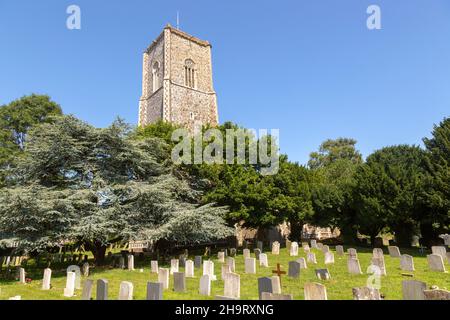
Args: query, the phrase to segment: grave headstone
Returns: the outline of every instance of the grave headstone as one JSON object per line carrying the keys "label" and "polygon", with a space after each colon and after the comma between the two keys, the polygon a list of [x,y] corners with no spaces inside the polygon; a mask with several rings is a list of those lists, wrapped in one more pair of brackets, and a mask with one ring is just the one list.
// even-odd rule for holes
{"label": "grave headstone", "polygon": [[424,294],[425,300],[450,300],[450,291],[439,289],[435,289],[437,290],[424,290]]}
{"label": "grave headstone", "polygon": [[134,269],[134,256],[130,254],[129,256],[128,254],[128,269],[129,271],[133,271]]}
{"label": "grave headstone", "polygon": [[372,258],[371,261],[371,265],[376,266],[378,268],[379,268],[381,276],[382,275],[386,275],[386,271],[385,262],[383,258]]}
{"label": "grave headstone", "polygon": [[443,246],[432,246],[432,254],[436,254],[441,256],[444,261],[446,258],[446,248]]}
{"label": "grave headstone", "polygon": [[147,282],[147,291],[146,300],[162,300],[163,298],[163,291],[164,287],[162,283],[158,282]]}
{"label": "grave headstone", "polygon": [[208,274],[204,274],[200,279],[199,292],[200,295],[204,295],[209,296],[211,291],[211,280],[209,275]]}
{"label": "grave headstone", "polygon": [[231,247],[229,256],[234,257],[236,256],[236,248],[232,248]]}
{"label": "grave headstone", "polygon": [[79,266],[75,265],[69,265],[67,269],[67,273],[70,272],[75,272],[76,277],[75,280],[75,289],[81,289],[81,272]]}
{"label": "grave headstone", "polygon": [[311,252],[310,252],[308,253],[307,254],[307,261],[308,263],[312,263],[316,264],[317,263],[315,253]]}
{"label": "grave headstone", "polygon": [[327,280],[331,279],[331,276],[328,269],[316,269],[315,272],[316,276],[321,280]]}
{"label": "grave headstone", "polygon": [[218,279],[217,278],[214,273],[214,264],[212,261],[208,260],[203,262],[203,275],[209,275],[210,279],[210,281],[214,281]]}
{"label": "grave headstone", "polygon": [[362,274],[362,273],[359,261],[358,259],[351,258],[349,257],[347,261],[348,272],[351,274]]}
{"label": "grave headstone", "polygon": [[108,281],[104,279],[100,279],[98,280],[97,280],[96,299],[97,300],[108,300]]}
{"label": "grave headstone", "polygon": [[186,256],[185,254],[181,254],[180,256],[179,254],[179,267],[183,267],[184,269],[186,260]]}
{"label": "grave headstone", "polygon": [[429,255],[427,255],[428,267],[429,267],[431,271],[446,272],[446,271],[443,260],[441,255],[433,254]]}
{"label": "grave headstone", "polygon": [[225,264],[221,266],[221,279],[224,280],[226,274],[231,272],[230,268],[228,264]]}
{"label": "grave headstone", "polygon": [[89,264],[90,263],[86,262],[84,264],[83,262],[82,269],[82,273],[84,277],[88,277],[89,275]]}
{"label": "grave headstone", "polygon": [[323,254],[324,253],[330,252],[329,246],[327,245],[323,245],[322,250]]}
{"label": "grave headstone", "polygon": [[293,243],[289,240],[286,240],[285,242],[287,251],[290,251],[291,247],[291,243]]}
{"label": "grave headstone", "polygon": [[237,274],[230,272],[225,275],[224,280],[224,296],[239,299],[240,297],[240,276]]}
{"label": "grave headstone", "polygon": [[298,244],[297,242],[293,242],[291,243],[290,252],[290,256],[298,256]]}
{"label": "grave headstone", "polygon": [[132,283],[127,281],[123,281],[120,283],[119,292],[119,296],[118,300],[133,300],[133,294],[134,288]]}
{"label": "grave headstone", "polygon": [[263,252],[263,242],[261,241],[257,241],[257,248],[261,251],[259,252]]}
{"label": "grave headstone", "polygon": [[312,249],[316,249],[318,248],[317,243],[318,242],[314,239],[313,238],[310,242],[310,246]]}
{"label": "grave headstone", "polygon": [[413,258],[411,255],[403,254],[400,259],[400,266],[401,270],[406,271],[415,271],[414,265]]}
{"label": "grave headstone", "polygon": [[390,257],[397,258],[399,258],[401,256],[399,248],[396,246],[388,246],[388,249]]}
{"label": "grave headstone", "polygon": [[94,282],[90,279],[87,279],[84,283],[83,289],[82,292],[81,300],[91,300],[92,296],[92,291]]}
{"label": "grave headstone", "polygon": [[19,283],[24,284],[26,283],[25,270],[24,268],[19,268]]}
{"label": "grave headstone", "polygon": [[353,298],[353,300],[381,300],[381,298],[379,290],[374,288],[364,287],[358,287],[356,288],[352,288]]}
{"label": "grave headstone", "polygon": [[291,294],[279,294],[275,293],[263,292],[261,298],[261,300],[293,300],[293,295]]}
{"label": "grave headstone", "polygon": [[260,301],[262,297],[262,292],[264,292],[273,293],[272,286],[272,279],[268,277],[261,277],[263,278],[258,278],[258,287],[259,297]]}
{"label": "grave headstone", "polygon": [[231,272],[235,272],[235,259],[232,257],[228,257],[227,260],[227,264],[229,267]]}
{"label": "grave headstone", "polygon": [[119,259],[118,268],[123,269],[125,269],[125,260],[123,256],[120,256]]}
{"label": "grave headstone", "polygon": [[174,291],[177,292],[185,292],[186,288],[186,284],[185,273],[183,272],[175,272],[173,273],[174,283]]}
{"label": "grave headstone", "polygon": [[280,249],[280,243],[277,241],[276,241],[272,243],[272,254],[275,255],[279,255]]}
{"label": "grave headstone", "polygon": [[167,268],[159,268],[158,273],[158,282],[162,283],[163,287],[163,289],[168,289],[169,287],[169,280],[170,270]]}
{"label": "grave headstone", "polygon": [[192,278],[193,276],[194,278],[194,262],[191,260],[186,260],[185,265],[185,271],[186,277]]}
{"label": "grave headstone", "polygon": [[151,263],[151,273],[158,273],[158,261],[156,260],[152,260]]}
{"label": "grave headstone", "polygon": [[67,297],[73,297],[75,288],[75,279],[76,275],[75,272],[67,272],[66,286],[64,290],[64,296]]}
{"label": "grave headstone", "polygon": [[171,259],[170,272],[170,274],[174,274],[172,273],[177,272],[179,271],[179,260],[177,259]]}
{"label": "grave headstone", "polygon": [[220,263],[224,263],[225,261],[225,253],[221,251],[222,252],[218,252],[218,260]]}
{"label": "grave headstone", "polygon": [[279,276],[273,276],[271,277],[272,285],[272,292],[275,294],[281,294],[281,281]]}
{"label": "grave headstone", "polygon": [[324,261],[325,264],[334,264],[335,262],[334,258],[334,254],[332,252],[328,251],[329,252],[325,252]]}
{"label": "grave headstone", "polygon": [[373,250],[372,257],[375,258],[379,258],[384,259],[384,254],[382,249],[380,248],[374,248]]}
{"label": "grave headstone", "polygon": [[357,250],[353,248],[349,248],[347,251],[349,256],[349,258],[353,259],[357,259],[358,258],[357,254]]}
{"label": "grave headstone", "polygon": [[243,249],[243,255],[244,259],[246,258],[250,258],[250,250],[248,249]]}
{"label": "grave headstone", "polygon": [[300,269],[307,269],[307,266],[306,259],[302,257],[303,258],[300,258],[296,260],[300,265]]}
{"label": "grave headstone", "polygon": [[258,261],[259,260],[261,252],[260,249],[256,248],[255,250],[254,248],[255,257]]}
{"label": "grave headstone", "polygon": [[201,268],[202,266],[202,256],[195,256],[194,261],[194,267],[197,268]]}
{"label": "grave headstone", "polygon": [[337,245],[335,248],[336,252],[338,256],[343,256],[344,254],[344,249],[342,245]]}
{"label": "grave headstone", "polygon": [[309,251],[311,250],[308,244],[306,243],[307,244],[303,244],[302,247],[305,253],[311,252]]}
{"label": "grave headstone", "polygon": [[254,258],[245,258],[245,273],[250,274],[255,274],[256,272],[256,259]]}
{"label": "grave headstone", "polygon": [[305,300],[327,300],[327,294],[326,287],[318,283],[305,283],[304,288],[304,294]]}
{"label": "grave headstone", "polygon": [[426,290],[426,283],[420,281],[414,280],[406,280],[402,281],[402,290],[403,300],[423,300],[425,299],[424,294],[424,290]]}
{"label": "grave headstone", "polygon": [[260,266],[265,267],[269,267],[268,263],[268,259],[267,254],[263,253],[261,253],[259,257],[260,262]]}
{"label": "grave headstone", "polygon": [[51,278],[52,270],[50,268],[46,268],[44,271],[43,281],[42,288],[44,290],[49,290],[51,287]]}
{"label": "grave headstone", "polygon": [[288,267],[288,275],[289,277],[298,278],[300,275],[300,263],[296,261],[290,261]]}

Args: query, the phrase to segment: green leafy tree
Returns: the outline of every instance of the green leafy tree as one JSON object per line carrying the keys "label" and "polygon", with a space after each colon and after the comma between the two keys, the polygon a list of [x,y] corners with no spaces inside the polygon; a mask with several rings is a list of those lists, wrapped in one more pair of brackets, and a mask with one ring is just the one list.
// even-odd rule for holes
{"label": "green leafy tree", "polygon": [[353,139],[349,138],[339,138],[334,140],[330,139],[323,142],[320,146],[318,152],[312,152],[310,155],[310,159],[308,163],[309,167],[313,169],[324,167],[340,159],[346,159],[350,161],[355,164],[359,164],[362,163],[362,157],[359,151],[355,147],[357,141]]}
{"label": "green leafy tree", "polygon": [[92,251],[97,262],[102,263],[108,245],[117,241],[140,240],[151,240],[160,248],[166,248],[174,243],[191,244],[225,238],[233,234],[234,230],[226,226],[223,219],[227,211],[225,207],[216,207],[211,204],[199,205],[201,193],[191,187],[188,182],[180,178],[167,160],[169,156],[164,142],[158,138],[135,140],[129,138],[129,126],[119,119],[106,129],[97,129],[71,116],[58,118],[55,123],[42,125],[32,130],[25,146],[26,153],[14,175],[15,187],[3,190],[0,196],[0,232],[19,241],[27,250],[41,250],[49,246],[57,245],[64,241],[73,241]]}

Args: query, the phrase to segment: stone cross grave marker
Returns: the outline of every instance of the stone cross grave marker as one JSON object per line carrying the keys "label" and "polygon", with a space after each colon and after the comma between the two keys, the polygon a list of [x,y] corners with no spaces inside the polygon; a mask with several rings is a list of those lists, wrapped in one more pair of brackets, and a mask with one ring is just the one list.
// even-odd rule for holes
{"label": "stone cross grave marker", "polygon": [[286,272],[281,270],[281,266],[278,262],[277,264],[277,269],[272,271],[272,273],[276,274],[279,278],[280,282],[280,287],[281,285],[281,275],[285,275],[286,273]]}

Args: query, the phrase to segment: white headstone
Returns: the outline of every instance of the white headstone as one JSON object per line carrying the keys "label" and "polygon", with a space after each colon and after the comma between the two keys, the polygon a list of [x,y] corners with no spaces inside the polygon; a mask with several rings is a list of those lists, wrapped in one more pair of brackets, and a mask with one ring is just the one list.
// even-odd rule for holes
{"label": "white headstone", "polygon": [[327,300],[327,294],[326,287],[318,283],[305,283],[304,288],[304,292],[305,300]]}
{"label": "white headstone", "polygon": [[310,241],[311,247],[311,248],[316,249],[318,248],[317,243],[317,241],[316,240],[312,240]]}
{"label": "white headstone", "polygon": [[277,241],[276,241],[272,243],[272,254],[275,255],[279,255],[280,247],[280,243]]}
{"label": "white headstone", "polygon": [[43,281],[42,288],[44,290],[49,290],[51,286],[51,278],[52,270],[50,268],[46,268],[44,271]]}
{"label": "white headstone", "polygon": [[75,272],[76,277],[75,280],[75,289],[81,289],[81,272],[79,266],[75,265],[69,265],[67,269],[67,273],[70,272]]}
{"label": "white headstone", "polygon": [[237,274],[230,272],[225,275],[224,280],[224,296],[239,299],[240,297],[240,276]]}
{"label": "white headstone", "polygon": [[265,267],[269,267],[267,254],[263,253],[261,253],[259,258],[260,260],[260,266]]}
{"label": "white headstone", "polygon": [[212,261],[208,260],[207,260],[203,262],[203,275],[209,275],[210,279],[210,281],[214,281],[218,279],[217,278],[214,273],[214,264]]}
{"label": "white headstone", "polygon": [[256,274],[256,259],[254,258],[245,258],[245,273],[252,274]]}
{"label": "white headstone", "polygon": [[305,258],[304,259],[303,257],[296,260],[299,264],[300,262],[300,269],[307,269],[307,264]]}
{"label": "white headstone", "polygon": [[347,261],[348,272],[351,274],[362,274],[362,273],[359,261],[358,259],[351,258],[349,257]]}
{"label": "white headstone", "polygon": [[132,255],[128,255],[128,269],[129,271],[133,271],[134,269],[134,256]]}
{"label": "white headstone", "polygon": [[413,258],[411,255],[403,254],[400,259],[400,266],[401,270],[406,271],[415,271],[414,265]]}
{"label": "white headstone", "polygon": [[24,284],[26,283],[25,270],[24,268],[19,268],[19,283]]}
{"label": "white headstone", "polygon": [[227,259],[227,263],[230,268],[231,273],[232,272],[235,272],[235,259],[232,257],[228,257]]}
{"label": "white headstone", "polygon": [[190,278],[194,277],[194,262],[191,260],[186,260],[185,265],[185,275]]}
{"label": "white headstone", "polygon": [[310,248],[308,244],[306,243],[307,244],[303,244],[302,247],[305,253],[306,253],[310,252]]}
{"label": "white headstone", "polygon": [[158,273],[158,261],[154,260],[152,260],[151,263],[151,273]]}
{"label": "white headstone", "polygon": [[204,274],[200,279],[199,292],[200,295],[204,295],[209,296],[211,292],[211,280],[209,275],[208,274]]}
{"label": "white headstone", "polygon": [[76,274],[77,273],[69,271],[67,274],[66,286],[64,290],[64,296],[67,297],[73,297],[75,288],[75,284]]}
{"label": "white headstone", "polygon": [[429,265],[430,270],[435,271],[442,272],[446,272],[446,271],[443,260],[441,255],[433,254],[429,255],[427,255],[428,267]]}
{"label": "white headstone", "polygon": [[297,242],[293,242],[291,243],[290,252],[290,256],[297,256],[298,254],[298,244]]}
{"label": "white headstone", "polygon": [[334,264],[335,260],[334,259],[334,254],[332,252],[328,251],[329,252],[325,252],[324,263],[327,264]]}
{"label": "white headstone", "polygon": [[310,252],[308,253],[307,254],[307,261],[308,263],[312,263],[316,264],[317,263],[315,253],[311,252]]}
{"label": "white headstone", "polygon": [[281,294],[281,284],[280,277],[278,276],[273,276],[271,277],[272,289],[272,293],[277,294]]}
{"label": "white headstone", "polygon": [[348,252],[349,258],[356,259],[358,258],[357,254],[357,250],[353,248],[350,248],[346,251]]}
{"label": "white headstone", "polygon": [[175,272],[179,272],[179,260],[177,259],[171,259],[170,274],[173,274]]}
{"label": "white headstone", "polygon": [[168,289],[169,287],[169,280],[170,270],[167,268],[159,268],[158,273],[158,282],[162,283],[163,285],[163,289]]}
{"label": "white headstone", "polygon": [[221,265],[221,279],[224,280],[226,274],[231,272],[229,265],[225,264]]}
{"label": "white headstone", "polygon": [[446,258],[446,248],[443,246],[432,246],[432,254],[436,254],[441,256],[444,261]]}
{"label": "white headstone", "polygon": [[133,300],[133,292],[134,288],[132,283],[131,282],[123,281],[120,283],[119,296],[118,300]]}
{"label": "white headstone", "polygon": [[223,251],[219,251],[221,252],[218,252],[218,260],[220,263],[224,263],[225,261],[225,253]]}

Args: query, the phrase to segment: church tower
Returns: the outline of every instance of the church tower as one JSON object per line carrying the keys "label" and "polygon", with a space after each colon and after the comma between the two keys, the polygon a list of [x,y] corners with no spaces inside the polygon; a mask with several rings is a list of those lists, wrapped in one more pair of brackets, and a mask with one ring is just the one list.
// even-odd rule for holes
{"label": "church tower", "polygon": [[167,25],[159,36],[147,49],[143,55],[143,70],[142,93],[139,106],[139,125],[144,126],[160,119],[180,125],[189,129],[192,133],[197,130],[203,125],[210,124],[214,126],[218,124],[217,100],[213,85],[212,73],[211,46],[208,41],[201,40],[186,33]]}

